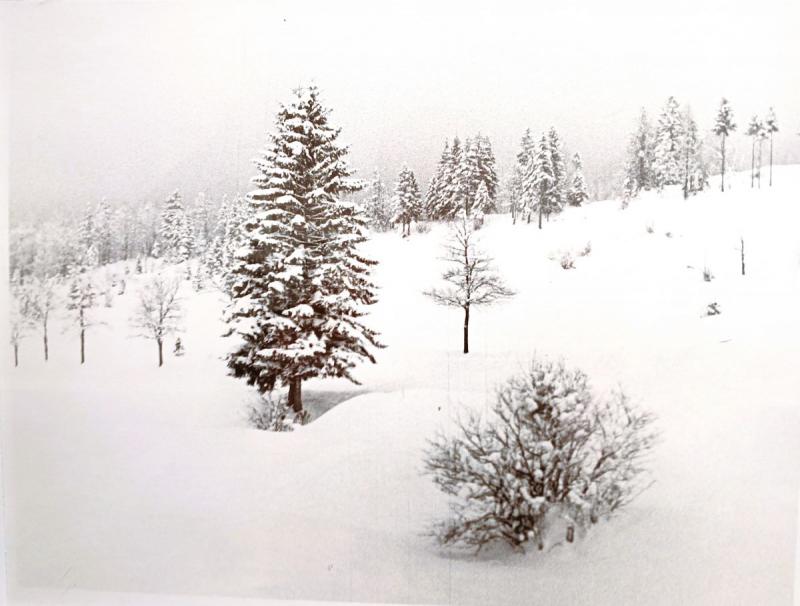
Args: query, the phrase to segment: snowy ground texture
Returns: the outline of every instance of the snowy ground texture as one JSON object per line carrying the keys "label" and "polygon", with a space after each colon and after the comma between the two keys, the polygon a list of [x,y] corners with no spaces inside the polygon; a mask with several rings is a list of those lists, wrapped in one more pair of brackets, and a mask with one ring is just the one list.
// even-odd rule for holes
{"label": "snowy ground texture", "polygon": [[[51,361],[45,366],[35,334],[22,343],[20,368],[7,368],[3,395],[3,455],[11,586],[22,601],[98,603],[92,591],[219,595],[281,599],[460,604],[788,604],[792,603],[800,469],[800,319],[800,167],[777,167],[774,187],[751,191],[748,175],[735,175],[727,193],[712,191],[684,202],[677,192],[644,195],[624,211],[616,200],[568,210],[538,231],[534,224],[512,226],[508,216],[493,216],[479,236],[517,296],[506,304],[473,313],[472,354],[460,355],[461,317],[458,311],[436,307],[420,293],[437,283],[445,226],[404,240],[396,234],[378,234],[369,244],[382,297],[368,320],[389,347],[378,353],[378,364],[359,369],[363,390],[338,381],[309,382],[305,390],[319,405],[345,400],[294,434],[272,434],[247,428],[244,409],[254,392],[224,373],[220,294],[209,290],[197,295],[186,282],[186,355],[157,368],[155,344],[132,337],[128,322],[135,300],[135,279],[87,338],[87,364],[79,366],[77,336],[52,330]],[[446,500],[420,472],[424,441],[463,407],[485,407],[492,401],[495,384],[525,365],[533,353],[562,358],[587,372],[600,393],[621,384],[639,404],[657,413],[662,438],[651,463],[657,482],[620,517],[598,525],[573,545],[550,545],[545,553],[470,555],[442,550],[421,532],[446,510]],[[576,269],[564,270],[555,260],[565,250],[576,255]],[[748,276],[740,276],[739,235],[745,238]],[[722,315],[703,316],[710,302],[718,302]],[[715,274],[712,282],[702,280],[705,266]],[[591,254],[577,256],[590,240]]]}

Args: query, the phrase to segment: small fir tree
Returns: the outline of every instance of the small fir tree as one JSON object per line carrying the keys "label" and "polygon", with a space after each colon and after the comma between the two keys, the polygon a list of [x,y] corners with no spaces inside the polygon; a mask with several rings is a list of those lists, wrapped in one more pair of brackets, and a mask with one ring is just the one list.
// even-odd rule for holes
{"label": "small fir tree", "polygon": [[580,154],[576,153],[573,157],[573,169],[572,182],[567,196],[568,202],[571,206],[581,206],[588,198],[585,181],[583,173],[582,160]]}

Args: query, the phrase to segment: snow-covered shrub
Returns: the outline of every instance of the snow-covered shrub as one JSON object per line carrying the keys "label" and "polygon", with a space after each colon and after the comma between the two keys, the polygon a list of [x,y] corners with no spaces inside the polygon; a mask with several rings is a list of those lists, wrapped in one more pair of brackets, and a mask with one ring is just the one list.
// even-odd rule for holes
{"label": "snow-covered shrub", "polygon": [[425,221],[419,221],[415,223],[415,231],[420,234],[425,234],[430,232],[431,228],[429,222]]}
{"label": "snow-covered shrub", "polygon": [[248,413],[248,419],[252,426],[258,429],[267,431],[284,432],[293,431],[296,426],[304,424],[306,420],[305,410],[299,414],[295,413],[289,405],[285,397],[272,398],[271,394],[267,393],[250,406]]}
{"label": "snow-covered shrub", "polygon": [[549,523],[555,518],[565,519],[572,537],[575,527],[582,528],[618,511],[648,486],[648,474],[643,464],[655,440],[652,415],[635,409],[621,391],[601,399],[591,393],[586,375],[580,370],[568,370],[562,363],[534,360],[528,370],[510,378],[498,391],[497,400],[486,419],[474,413],[460,422],[454,436],[441,434],[431,442],[425,456],[425,468],[439,488],[452,497],[450,518],[435,525],[431,532],[441,543],[480,548],[490,543],[500,541],[521,549],[529,540],[542,548]]}
{"label": "snow-covered shrub", "polygon": [[579,253],[579,255],[583,257],[588,256],[591,252],[592,250],[591,241],[587,242],[585,246]]}
{"label": "snow-covered shrub", "polygon": [[666,233],[665,231],[665,236],[668,238],[672,238],[672,233],[671,231],[667,231]]}
{"label": "snow-covered shrub", "polygon": [[703,271],[703,278],[705,282],[709,282],[713,280],[714,276],[710,269],[706,266]]}
{"label": "snow-covered shrub", "polygon": [[563,269],[571,269],[575,267],[574,260],[572,256],[568,251],[562,254],[560,260],[560,264]]}
{"label": "snow-covered shrub", "polygon": [[706,316],[713,316],[721,314],[721,311],[718,302],[712,302],[707,305]]}
{"label": "snow-covered shrub", "polygon": [[473,229],[478,230],[482,228],[485,222],[485,215],[482,210],[478,210],[473,213],[472,219],[473,223]]}
{"label": "snow-covered shrub", "polygon": [[646,229],[647,233],[651,234],[654,233],[654,228],[652,224],[648,224],[646,227]]}

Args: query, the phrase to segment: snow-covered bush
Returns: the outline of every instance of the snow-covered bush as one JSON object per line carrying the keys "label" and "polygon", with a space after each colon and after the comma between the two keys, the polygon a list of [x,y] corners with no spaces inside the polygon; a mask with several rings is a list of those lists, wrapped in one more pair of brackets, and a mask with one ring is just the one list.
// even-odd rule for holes
{"label": "snow-covered bush", "polygon": [[651,234],[654,233],[654,228],[652,224],[648,224],[646,227],[646,229],[647,233]]}
{"label": "snow-covered bush", "polygon": [[585,246],[579,253],[579,255],[583,257],[587,256],[591,253],[592,249],[592,246],[590,241],[588,241]]}
{"label": "snow-covered bush", "polygon": [[707,305],[705,316],[713,316],[721,314],[721,311],[718,302],[712,302]]}
{"label": "snow-covered bush", "polygon": [[714,276],[711,270],[707,267],[705,267],[703,271],[703,278],[705,282],[709,282],[713,280]]}
{"label": "snow-covered bush", "polygon": [[485,215],[482,210],[478,210],[473,213],[472,219],[473,223],[473,229],[477,231],[482,228],[485,222]]}
{"label": "snow-covered bush", "polygon": [[425,234],[430,232],[431,228],[429,222],[425,221],[417,221],[415,224],[415,231],[420,234]]}
{"label": "snow-covered bush", "polygon": [[459,423],[454,436],[440,435],[430,443],[425,456],[425,468],[439,488],[452,497],[450,519],[435,524],[431,532],[441,543],[480,548],[492,542],[503,541],[520,550],[530,540],[542,548],[549,523],[554,517],[566,520],[570,538],[574,531],[620,510],[648,486],[648,474],[643,464],[655,440],[652,415],[635,409],[621,391],[601,399],[591,393],[586,375],[580,370],[568,370],[562,363],[534,360],[528,370],[510,378],[498,391],[497,400],[486,419],[474,414]]}
{"label": "snow-covered bush", "polygon": [[562,269],[571,269],[575,267],[574,260],[572,256],[569,252],[564,252],[559,260]]}
{"label": "snow-covered bush", "polygon": [[274,399],[268,392],[251,405],[248,414],[248,419],[251,425],[258,429],[267,431],[284,432],[293,431],[296,426],[304,424],[306,420],[305,411],[296,414],[289,405],[285,396]]}

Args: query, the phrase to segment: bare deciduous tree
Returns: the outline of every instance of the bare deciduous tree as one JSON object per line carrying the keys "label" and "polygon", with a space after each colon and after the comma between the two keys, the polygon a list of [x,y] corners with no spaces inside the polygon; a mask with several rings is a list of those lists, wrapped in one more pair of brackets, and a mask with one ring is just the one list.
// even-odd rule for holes
{"label": "bare deciduous tree", "polygon": [[10,328],[10,344],[12,345],[14,353],[14,365],[16,368],[19,364],[19,346],[31,325],[30,318],[30,308],[29,301],[26,289],[16,285],[12,285],[12,289],[9,312]]}
{"label": "bare deciduous tree", "polygon": [[47,362],[49,358],[48,326],[51,313],[56,306],[57,302],[57,279],[52,276],[41,278],[35,278],[32,285],[31,292],[31,319],[35,323],[42,329],[43,339],[44,358]]}
{"label": "bare deciduous tree", "polygon": [[176,279],[169,279],[158,273],[145,284],[139,294],[139,304],[136,314],[131,321],[133,325],[142,330],[141,336],[155,340],[158,348],[158,364],[160,368],[163,364],[163,344],[165,336],[177,331],[182,317],[182,310],[178,293],[180,282]]}
{"label": "bare deciduous tree", "polygon": [[446,259],[450,265],[441,277],[449,284],[448,288],[425,291],[425,295],[430,297],[438,304],[461,308],[464,312],[463,339],[463,353],[469,353],[469,327],[471,307],[491,304],[514,295],[513,291],[506,287],[503,281],[492,267],[491,258],[479,250],[475,244],[475,234],[465,214],[455,223],[449,243],[446,246]]}
{"label": "bare deciduous tree", "polygon": [[67,309],[72,312],[72,321],[79,328],[80,342],[80,358],[81,364],[85,364],[85,338],[86,330],[95,324],[90,315],[90,309],[95,306],[96,291],[90,273],[83,269],[76,269],[71,281],[68,294]]}

